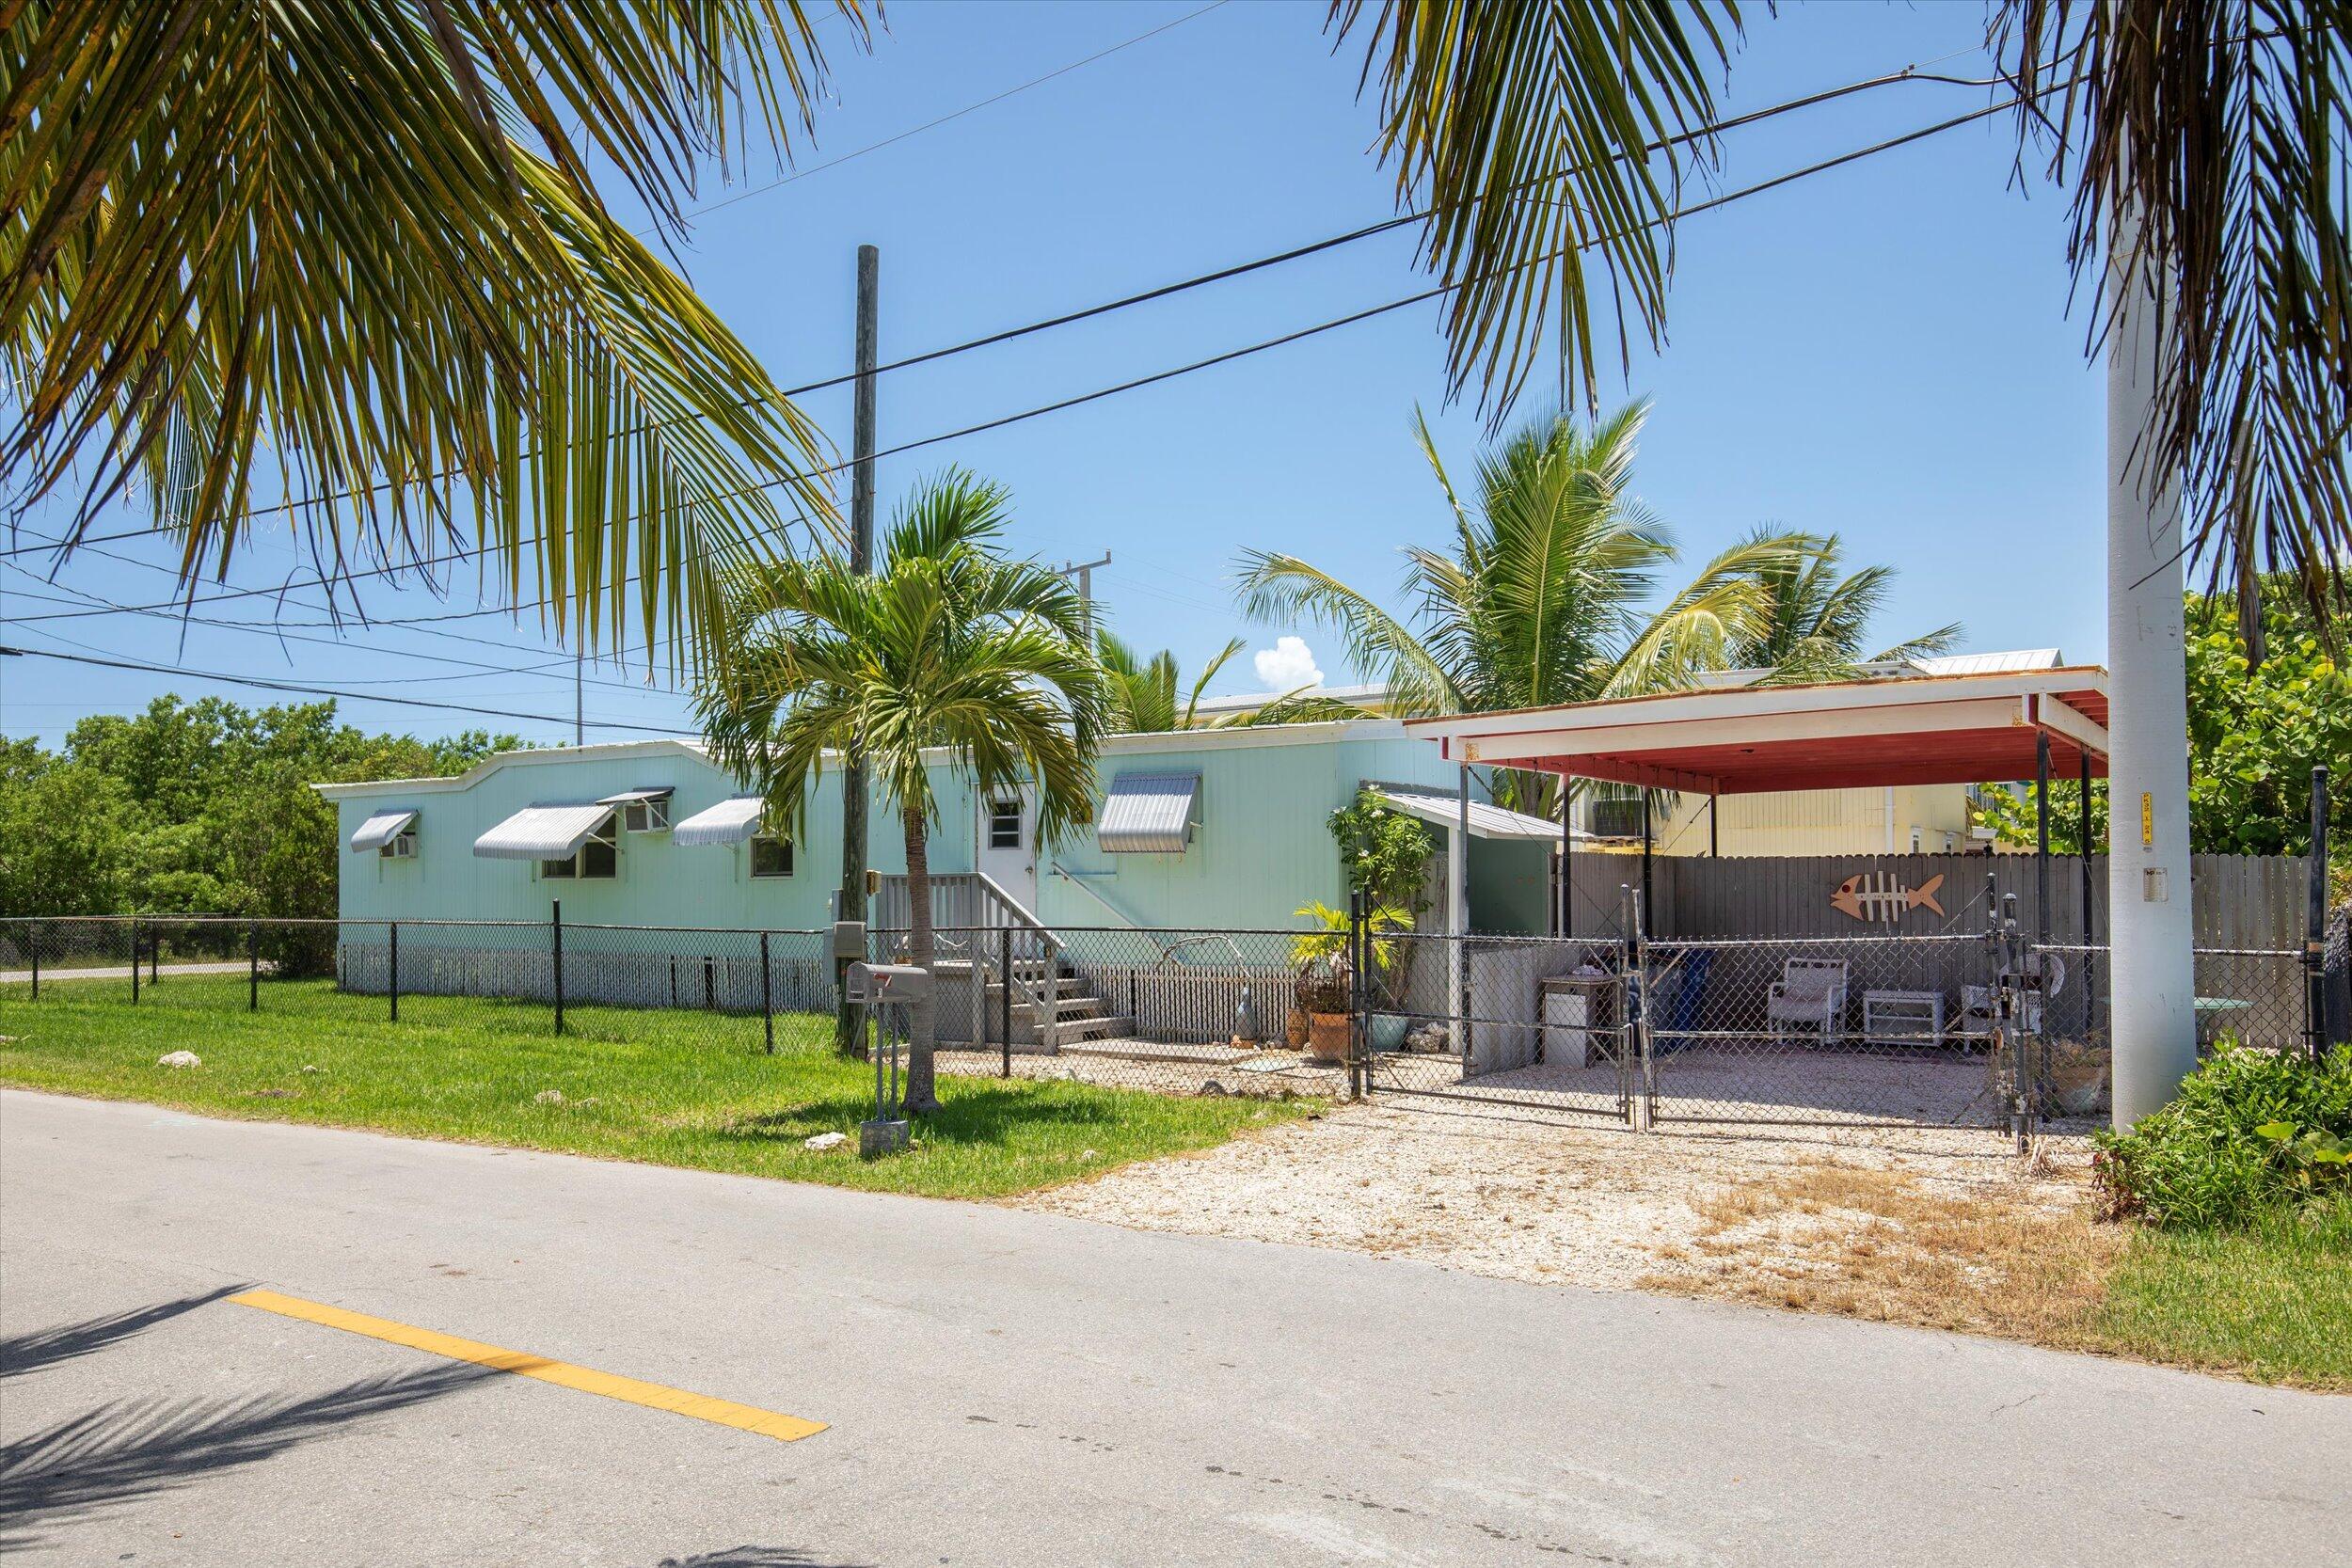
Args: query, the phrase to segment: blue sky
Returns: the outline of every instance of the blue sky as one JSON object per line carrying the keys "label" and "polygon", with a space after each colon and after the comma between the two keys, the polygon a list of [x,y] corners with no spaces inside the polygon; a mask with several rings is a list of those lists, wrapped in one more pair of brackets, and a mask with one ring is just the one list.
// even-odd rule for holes
{"label": "blue sky", "polygon": [[[2084,362],[2085,309],[2068,315],[2064,198],[2041,180],[2012,181],[2013,136],[2001,117],[1690,219],[1681,229],[1666,348],[1609,375],[1604,394],[1655,399],[1635,486],[1696,562],[1759,522],[1843,534],[1851,560],[1899,569],[1883,641],[1961,619],[1971,648],[2058,645],[2078,659],[2103,656],[2101,383]],[[1200,10],[1200,4],[896,4],[870,56],[835,50],[834,91],[796,178],[702,219],[684,260],[697,287],[787,386],[848,368],[855,245],[881,245],[885,360],[1361,227],[1393,212],[1393,182],[1370,154],[1375,115],[1355,94],[1360,49],[1331,50],[1320,3],[1232,1],[1069,73],[832,167],[817,167]],[[1094,584],[1109,623],[1138,645],[1175,648],[1187,671],[1237,634],[1260,650],[1299,631],[1331,682],[1353,678],[1323,633],[1244,622],[1227,586],[1239,550],[1288,548],[1370,590],[1393,591],[1405,545],[1442,541],[1447,515],[1409,435],[1416,403],[1428,409],[1449,460],[1466,467],[1481,442],[1476,410],[1444,406],[1443,347],[1432,304],[1087,406],[883,461],[882,510],[919,475],[954,461],[1008,483],[1016,499],[1015,548],[1054,561],[1114,556]],[[1410,233],[1396,233],[1155,304],[883,378],[879,430],[887,447],[1167,368],[1418,291]],[[470,619],[452,626],[495,648],[394,626],[353,627],[340,648],[126,616],[7,627],[23,646],[94,645],[110,657],[531,712],[551,721],[501,721],[347,702],[352,722],[427,735],[482,724],[551,741],[570,735],[571,678],[533,620]],[[1847,3],[1757,8],[1722,103],[1732,114],[1917,62],[1985,75],[1980,5]],[[1983,105],[1985,88],[1907,84],[1730,134],[1718,185],[1727,190]],[[81,713],[134,711],[163,690],[272,700],[184,676],[0,658],[0,729],[55,743]],[[38,615],[70,589],[141,605],[170,594],[157,571],[83,555],[48,584],[0,571],[0,616]],[[589,719],[685,729],[683,698],[592,666]],[[230,574],[231,586],[278,582],[298,564],[284,536],[269,535]],[[369,586],[364,603],[379,618],[476,607]],[[847,389],[811,399],[808,411],[847,448]],[[1217,691],[1261,685],[1247,657],[1228,666]],[[464,661],[555,665],[528,674],[467,671]],[[231,612],[266,623],[267,599]]]}

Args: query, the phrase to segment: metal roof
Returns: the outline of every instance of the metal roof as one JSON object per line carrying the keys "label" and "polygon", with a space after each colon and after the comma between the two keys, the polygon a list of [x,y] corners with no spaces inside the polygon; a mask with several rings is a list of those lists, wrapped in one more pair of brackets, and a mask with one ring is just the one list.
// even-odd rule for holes
{"label": "metal roof", "polygon": [[1127,773],[1115,776],[1106,791],[1096,829],[1098,848],[1106,853],[1152,852],[1182,853],[1189,844],[1200,783],[1199,772],[1178,773]]}
{"label": "metal roof", "polygon": [[765,804],[760,796],[739,796],[726,799],[675,824],[671,834],[673,844],[689,846],[742,843],[759,834]]}
{"label": "metal roof", "polygon": [[533,804],[511,816],[476,839],[473,847],[476,856],[519,860],[563,860],[578,853],[583,844],[612,819],[615,811],[611,805],[596,802],[582,804]]}
{"label": "metal roof", "polygon": [[419,814],[416,808],[393,808],[374,812],[355,831],[349,842],[350,850],[359,852],[380,849],[401,834],[415,821]]}
{"label": "metal roof", "polygon": [[[1562,830],[1557,822],[1514,811],[1472,798],[1468,808],[1470,835],[1475,838],[1557,843]],[[1370,786],[1391,807],[1431,824],[1449,829],[1457,828],[1461,818],[1461,803],[1456,794],[1437,787],[1377,784]],[[1587,840],[1591,835],[1579,830],[1574,837]]]}
{"label": "metal roof", "polygon": [[1408,733],[1439,742],[1449,761],[1510,767],[1665,789],[1732,794],[1924,784],[2002,782],[2034,777],[2040,738],[2048,737],[2054,775],[2105,774],[2108,746],[2106,671],[2091,666],[1697,691],[1405,721]]}

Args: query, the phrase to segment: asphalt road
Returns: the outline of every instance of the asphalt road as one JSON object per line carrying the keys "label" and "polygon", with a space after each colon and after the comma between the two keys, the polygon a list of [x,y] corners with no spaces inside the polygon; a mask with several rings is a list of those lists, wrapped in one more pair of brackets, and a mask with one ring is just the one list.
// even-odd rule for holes
{"label": "asphalt road", "polygon": [[[1947,1336],[1661,1299],[1500,1282],[1342,1253],[1145,1234],[1004,1210],[0,1093],[0,1548],[37,1565],[588,1564],[596,1568],[780,1568],[787,1564],[1872,1563],[2174,1563],[2306,1560],[2352,1527],[2352,1402]],[[222,1300],[247,1285],[830,1424],[790,1443],[469,1365]]]}
{"label": "asphalt road", "polygon": [[[44,967],[38,975],[43,985],[95,980],[129,981],[131,971],[129,964],[82,967]],[[250,963],[248,959],[165,963],[157,971],[142,964],[142,978],[155,972],[166,977],[248,974]],[[27,984],[35,977],[32,969],[0,970],[0,984]],[[266,963],[262,966],[264,975],[273,974],[275,965]]]}

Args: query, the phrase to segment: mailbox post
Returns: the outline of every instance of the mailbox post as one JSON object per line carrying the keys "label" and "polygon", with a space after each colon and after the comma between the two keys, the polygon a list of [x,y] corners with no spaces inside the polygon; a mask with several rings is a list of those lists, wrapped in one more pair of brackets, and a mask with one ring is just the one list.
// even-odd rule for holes
{"label": "mailbox post", "polygon": [[861,961],[852,963],[848,970],[845,1001],[863,1009],[864,1020],[871,1025],[875,1076],[875,1115],[860,1125],[860,1155],[868,1159],[907,1148],[911,1137],[901,1096],[901,1052],[907,1037],[911,1007],[930,997],[932,974],[921,966],[877,964]]}

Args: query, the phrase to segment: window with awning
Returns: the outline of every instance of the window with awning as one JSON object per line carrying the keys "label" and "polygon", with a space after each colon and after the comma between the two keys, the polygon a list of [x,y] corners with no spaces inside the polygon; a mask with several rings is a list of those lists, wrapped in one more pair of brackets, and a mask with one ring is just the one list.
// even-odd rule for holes
{"label": "window with awning", "polygon": [[599,841],[609,848],[614,844],[615,807],[600,802],[575,804],[534,804],[511,816],[477,838],[473,846],[476,856],[548,863],[576,860],[592,841]]}
{"label": "window with awning", "polygon": [[374,851],[386,858],[410,858],[414,855],[416,823],[419,814],[416,808],[390,808],[374,812],[356,830],[348,843],[352,852]]}
{"label": "window with awning", "polygon": [[626,831],[635,832],[660,832],[670,830],[670,803],[675,791],[671,786],[653,786],[624,791],[601,799],[597,803],[615,808],[620,814],[621,825]]}
{"label": "window with awning", "polygon": [[1097,846],[1104,853],[1181,853],[1187,849],[1198,816],[1200,778],[1200,773],[1124,773],[1111,780],[1096,826]]}
{"label": "window with awning", "polygon": [[678,822],[672,831],[672,843],[682,846],[732,845],[749,841],[760,833],[765,803],[760,796],[752,795],[728,798]]}

